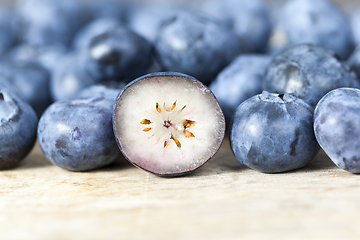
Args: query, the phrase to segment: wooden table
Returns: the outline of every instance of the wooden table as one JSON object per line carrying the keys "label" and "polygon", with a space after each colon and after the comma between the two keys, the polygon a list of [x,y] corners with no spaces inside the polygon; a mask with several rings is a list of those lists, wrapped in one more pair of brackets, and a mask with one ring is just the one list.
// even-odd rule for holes
{"label": "wooden table", "polygon": [[204,166],[190,175],[174,178],[161,178],[134,167],[123,159],[115,164],[100,170],[82,173],[69,172],[52,165],[46,160],[37,144],[29,156],[17,168],[0,172],[0,239],[43,240],[62,239],[107,239],[231,239],[360,239],[360,176],[349,173],[336,167],[322,151],[306,168],[282,174],[263,174],[247,168],[238,163],[232,154],[227,139],[219,152]]}

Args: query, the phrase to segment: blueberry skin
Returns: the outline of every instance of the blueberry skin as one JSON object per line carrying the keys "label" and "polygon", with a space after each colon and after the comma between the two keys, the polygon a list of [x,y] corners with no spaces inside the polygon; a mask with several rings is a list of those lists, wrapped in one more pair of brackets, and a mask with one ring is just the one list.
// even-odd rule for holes
{"label": "blueberry skin", "polygon": [[90,22],[78,31],[74,38],[73,42],[73,46],[74,50],[84,49],[88,48],[91,42],[92,38],[105,33],[108,31],[112,30],[112,29],[122,25],[121,21],[116,18],[104,17],[102,18],[98,18]]}
{"label": "blueberry skin", "polygon": [[76,32],[84,22],[83,15],[79,2],[71,0],[19,0],[16,5],[17,18],[16,25],[20,36],[22,40],[30,45],[38,47],[52,45],[58,45],[68,46],[71,42],[71,40]]}
{"label": "blueberry skin", "polygon": [[38,120],[36,114],[29,104],[19,98],[5,88],[0,87],[0,142],[1,146],[0,151],[0,169],[7,169],[15,166],[29,154],[33,147],[36,141],[36,132]]}
{"label": "blueberry skin", "polygon": [[50,105],[39,120],[38,131],[38,137],[40,146],[46,158],[53,164],[65,169],[72,171],[86,171],[96,169],[108,165],[117,159],[121,154],[117,146],[112,128],[112,123],[113,101],[105,98],[79,98],[79,99],[59,101]]}
{"label": "blueberry skin", "polygon": [[285,3],[279,15],[279,27],[284,34],[286,35],[288,44],[293,45],[295,44],[308,43],[320,45],[337,53],[343,60],[347,59],[355,47],[355,41],[349,20],[346,17],[334,4],[327,0],[290,0]]}
{"label": "blueberry skin", "polygon": [[184,10],[185,11],[178,11],[176,15],[164,21],[161,26],[158,35],[154,44],[155,48],[156,58],[161,66],[167,71],[181,72],[193,76],[205,84],[209,84],[223,68],[229,64],[234,58],[242,52],[241,42],[235,34],[223,24],[211,18],[206,15]]}
{"label": "blueberry skin", "polygon": [[314,116],[314,130],[316,138],[321,147],[333,162],[339,167],[345,170],[355,173],[360,173],[360,155],[359,151],[360,147],[360,90],[353,88],[338,88],[328,93],[320,100],[315,109]]}
{"label": "blueberry skin", "polygon": [[8,83],[5,83],[11,91],[22,99],[30,104],[36,113],[39,118],[44,110],[51,104],[50,89],[49,84],[50,80],[50,76],[47,70],[37,64],[23,61],[24,62],[8,62],[0,64],[0,76],[2,76],[2,81],[0,81],[0,86],[3,81],[5,81]]}
{"label": "blueberry skin", "polygon": [[234,116],[230,134],[230,142],[233,153],[239,162],[249,167],[261,172],[272,173],[283,172],[303,167],[313,159],[319,150],[313,131],[313,110],[310,106],[300,99],[290,94],[281,95],[268,93],[264,92],[249,99],[242,103],[237,109]]}
{"label": "blueberry skin", "polygon": [[236,109],[242,102],[251,97],[262,92],[263,88],[263,79],[267,65],[270,63],[271,57],[267,55],[253,54],[245,54],[239,56],[218,74],[215,80],[211,83],[209,87],[216,97],[228,122],[230,120]]}
{"label": "blueberry skin", "polygon": [[124,26],[118,26],[118,27],[110,30],[93,38],[90,43],[90,46],[82,51],[80,55],[81,57],[80,61],[84,70],[94,79],[98,81],[108,81],[114,79],[133,79],[144,74],[152,62],[152,45],[142,37]]}
{"label": "blueberry skin", "polygon": [[236,34],[240,38],[245,41],[244,51],[248,52],[264,52],[267,48],[268,43],[272,29],[272,26],[270,18],[270,12],[265,2],[261,0],[254,0],[250,1],[246,0],[214,0],[210,1],[205,1],[201,4],[200,9],[210,14],[220,20],[225,22]]}
{"label": "blueberry skin", "polygon": [[290,93],[300,98],[314,108],[319,100],[323,96],[328,92],[336,88],[343,87],[354,87],[359,88],[360,84],[353,74],[349,71],[349,67],[344,63],[339,60],[333,52],[319,46],[308,44],[302,44],[289,48],[274,56],[266,71],[264,82],[264,90],[277,93]]}

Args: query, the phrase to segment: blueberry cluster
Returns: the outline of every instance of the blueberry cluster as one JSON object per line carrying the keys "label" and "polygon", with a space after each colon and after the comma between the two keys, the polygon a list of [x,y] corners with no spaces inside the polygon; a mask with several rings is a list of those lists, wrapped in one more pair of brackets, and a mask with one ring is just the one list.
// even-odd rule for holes
{"label": "blueberry cluster", "polygon": [[0,5],[0,144],[0,169],[12,168],[30,152],[37,138],[43,153],[51,163],[71,171],[87,171],[105,166],[115,161],[122,153],[135,165],[159,175],[177,175],[197,169],[215,154],[224,138],[226,121],[229,131],[231,148],[237,160],[249,167],[267,173],[283,172],[303,167],[313,159],[321,147],[339,167],[355,173],[360,173],[360,89],[360,46],[356,10],[350,21],[344,12],[330,0],[289,0],[280,6],[261,0],[210,0],[196,1],[192,4],[174,3],[138,3],[115,0],[18,0],[12,5]]}

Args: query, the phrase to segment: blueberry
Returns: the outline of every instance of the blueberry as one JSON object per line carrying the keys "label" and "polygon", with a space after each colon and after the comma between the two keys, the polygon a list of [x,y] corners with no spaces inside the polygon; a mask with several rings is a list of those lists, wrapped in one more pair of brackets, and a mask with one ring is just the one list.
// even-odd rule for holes
{"label": "blueberry", "polygon": [[0,141],[1,145],[0,152],[0,169],[6,169],[14,166],[28,155],[34,146],[36,139],[36,131],[38,119],[34,111],[29,104],[25,102],[13,94],[7,89],[0,87]]}
{"label": "blueberry", "polygon": [[227,120],[230,120],[237,107],[245,100],[253,96],[262,92],[263,86],[263,81],[265,70],[271,59],[270,56],[257,54],[245,54],[237,57],[233,62],[220,72],[215,80],[211,83],[209,87],[218,100],[221,107]]}
{"label": "blueberry", "polygon": [[118,97],[116,101],[113,118],[113,126],[117,142],[123,154],[132,164],[152,173],[162,176],[172,176],[181,175],[193,171],[204,164],[218,151],[225,136],[225,119],[217,100],[209,89],[199,81],[188,75],[174,72],[156,72],[139,77],[128,84]]}
{"label": "blueberry", "polygon": [[90,45],[80,53],[81,58],[80,60],[83,67],[88,74],[94,79],[98,81],[106,81],[114,79],[133,79],[145,73],[152,62],[152,47],[150,43],[142,37],[124,26],[119,26],[94,37],[90,42]]}
{"label": "blueberry", "polygon": [[205,84],[209,84],[223,68],[231,62],[242,51],[241,42],[233,32],[221,23],[211,18],[206,15],[184,10],[185,11],[178,11],[176,15],[164,21],[160,28],[158,35],[154,44],[157,59],[162,67],[167,71],[171,71],[182,72],[193,76],[201,81]]}
{"label": "blueberry", "polygon": [[17,19],[17,27],[19,34],[24,42],[33,46],[58,45],[68,46],[77,30],[79,29],[83,22],[81,8],[77,1],[69,0],[21,0],[16,3]]}
{"label": "blueberry", "polygon": [[349,68],[345,63],[341,62],[337,56],[333,52],[319,46],[308,44],[302,44],[291,47],[278,54],[273,58],[266,71],[264,82],[264,90],[277,93],[291,93],[300,98],[314,108],[319,100],[323,96],[328,92],[336,88],[343,87],[360,87],[360,84],[349,70]]}
{"label": "blueberry", "polygon": [[337,53],[342,59],[346,60],[353,50],[355,46],[355,42],[350,23],[346,17],[337,7],[327,0],[291,0],[286,2],[281,11],[280,10],[278,31],[281,31],[286,38],[288,44],[292,45],[296,44],[307,43],[316,44],[329,49]]}
{"label": "blueberry", "polygon": [[8,83],[7,85],[10,90],[22,99],[30,104],[35,111],[38,116],[41,116],[42,112],[51,104],[50,90],[49,85],[50,77],[48,71],[39,65],[34,63],[28,62],[8,62],[0,64],[0,74]]}
{"label": "blueberry", "polygon": [[268,6],[261,0],[254,0],[250,1],[246,0],[213,0],[211,1],[205,1],[200,7],[200,9],[210,14],[220,20],[223,21],[231,27],[238,37],[245,41],[244,50],[247,52],[265,52],[272,28]]}
{"label": "blueberry", "polygon": [[112,128],[113,99],[96,98],[82,98],[71,100],[58,101],[49,106],[40,119],[38,127],[38,137],[40,146],[46,158],[55,165],[71,171],[86,171],[99,168],[108,165],[117,159],[121,154],[117,146]]}
{"label": "blueberry", "polygon": [[281,95],[277,94],[272,94],[265,91],[263,93],[250,98],[241,104],[237,109],[234,115],[230,136],[230,140],[232,151],[239,162],[249,167],[262,172],[271,173],[283,172],[303,167],[313,159],[319,150],[313,131],[313,110],[310,106],[300,99],[292,95],[288,94]]}
{"label": "blueberry", "polygon": [[339,88],[328,93],[320,100],[315,109],[314,116],[314,129],[316,138],[322,148],[325,152],[336,165],[341,168],[354,173],[360,173],[360,155],[359,151],[360,147],[360,90],[353,88]]}

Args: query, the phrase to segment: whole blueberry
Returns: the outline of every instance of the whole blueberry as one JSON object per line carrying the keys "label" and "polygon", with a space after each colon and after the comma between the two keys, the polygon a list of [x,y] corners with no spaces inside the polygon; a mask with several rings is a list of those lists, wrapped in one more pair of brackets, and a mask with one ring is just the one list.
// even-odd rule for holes
{"label": "whole blueberry", "polygon": [[278,31],[281,31],[286,38],[286,42],[290,45],[308,43],[319,45],[329,49],[337,53],[342,59],[346,60],[353,50],[355,46],[355,42],[350,23],[344,13],[330,1],[326,0],[289,0],[284,5],[279,15]]}
{"label": "whole blueberry", "polygon": [[319,100],[323,96],[328,92],[336,88],[343,87],[360,87],[360,83],[349,70],[349,68],[345,63],[341,62],[333,52],[319,46],[308,44],[301,44],[287,49],[274,56],[266,71],[264,82],[264,90],[277,93],[290,93],[300,98],[314,108]]}
{"label": "whole blueberry", "polygon": [[34,111],[29,104],[25,102],[13,94],[8,90],[0,86],[0,142],[1,146],[0,151],[0,169],[5,169],[13,167],[28,155],[34,146],[36,139],[36,132],[38,119]]}
{"label": "whole blueberry", "polygon": [[339,88],[328,93],[320,100],[315,109],[314,116],[314,128],[316,139],[321,147],[329,157],[338,167],[354,173],[360,173],[360,101],[360,90],[353,88]]}
{"label": "whole blueberry", "polygon": [[6,81],[9,89],[22,99],[30,104],[35,111],[39,117],[43,112],[51,103],[50,90],[49,86],[50,78],[48,71],[39,65],[32,62],[20,61],[18,62],[5,62],[0,65],[0,75],[3,79],[0,83],[1,86],[2,81]]}
{"label": "whole blueberry", "polygon": [[150,43],[142,37],[124,26],[119,26],[114,28],[92,38],[88,47],[82,50],[81,57],[81,63],[86,72],[94,79],[98,81],[108,81],[114,79],[133,79],[145,73],[152,62],[152,47]]}
{"label": "whole blueberry", "polygon": [[205,84],[209,84],[223,68],[231,62],[235,57],[241,53],[242,49],[241,42],[237,36],[228,28],[223,24],[211,18],[206,15],[184,10],[185,11],[179,11],[172,17],[164,21],[161,26],[158,35],[154,44],[157,59],[162,67],[167,71],[182,72],[193,76],[201,81]]}
{"label": "whole blueberry", "polygon": [[237,109],[234,115],[230,136],[230,140],[232,151],[239,162],[249,167],[262,172],[273,173],[288,171],[303,167],[313,159],[319,150],[313,131],[313,110],[310,106],[300,99],[292,95],[288,94],[281,95],[277,94],[272,94],[264,91],[263,93],[250,98],[241,104]]}
{"label": "whole blueberry", "polygon": [[86,171],[99,168],[108,165],[117,159],[121,154],[117,146],[112,128],[113,99],[96,98],[82,98],[71,100],[58,101],[49,106],[40,119],[38,127],[38,140],[41,148],[46,158],[53,164],[65,169],[72,171]]}
{"label": "whole blueberry", "polygon": [[251,97],[262,92],[263,86],[263,80],[266,68],[271,59],[270,56],[257,54],[245,54],[239,56],[230,64],[219,73],[215,80],[211,83],[209,87],[218,100],[221,107],[227,120],[230,120],[236,109],[242,102]]}
{"label": "whole blueberry", "polygon": [[16,24],[18,32],[24,42],[34,46],[55,45],[59,44],[64,46],[68,46],[77,30],[79,29],[83,22],[83,16],[80,5],[77,1],[69,0],[19,0],[16,5],[17,19]]}
{"label": "whole blueberry", "polygon": [[272,27],[270,19],[270,11],[264,1],[260,0],[254,0],[250,1],[246,0],[213,0],[211,1],[204,1],[204,3],[200,5],[200,9],[210,14],[220,20],[225,22],[236,34],[239,37],[244,41],[244,50],[247,52],[263,52],[266,50]]}

